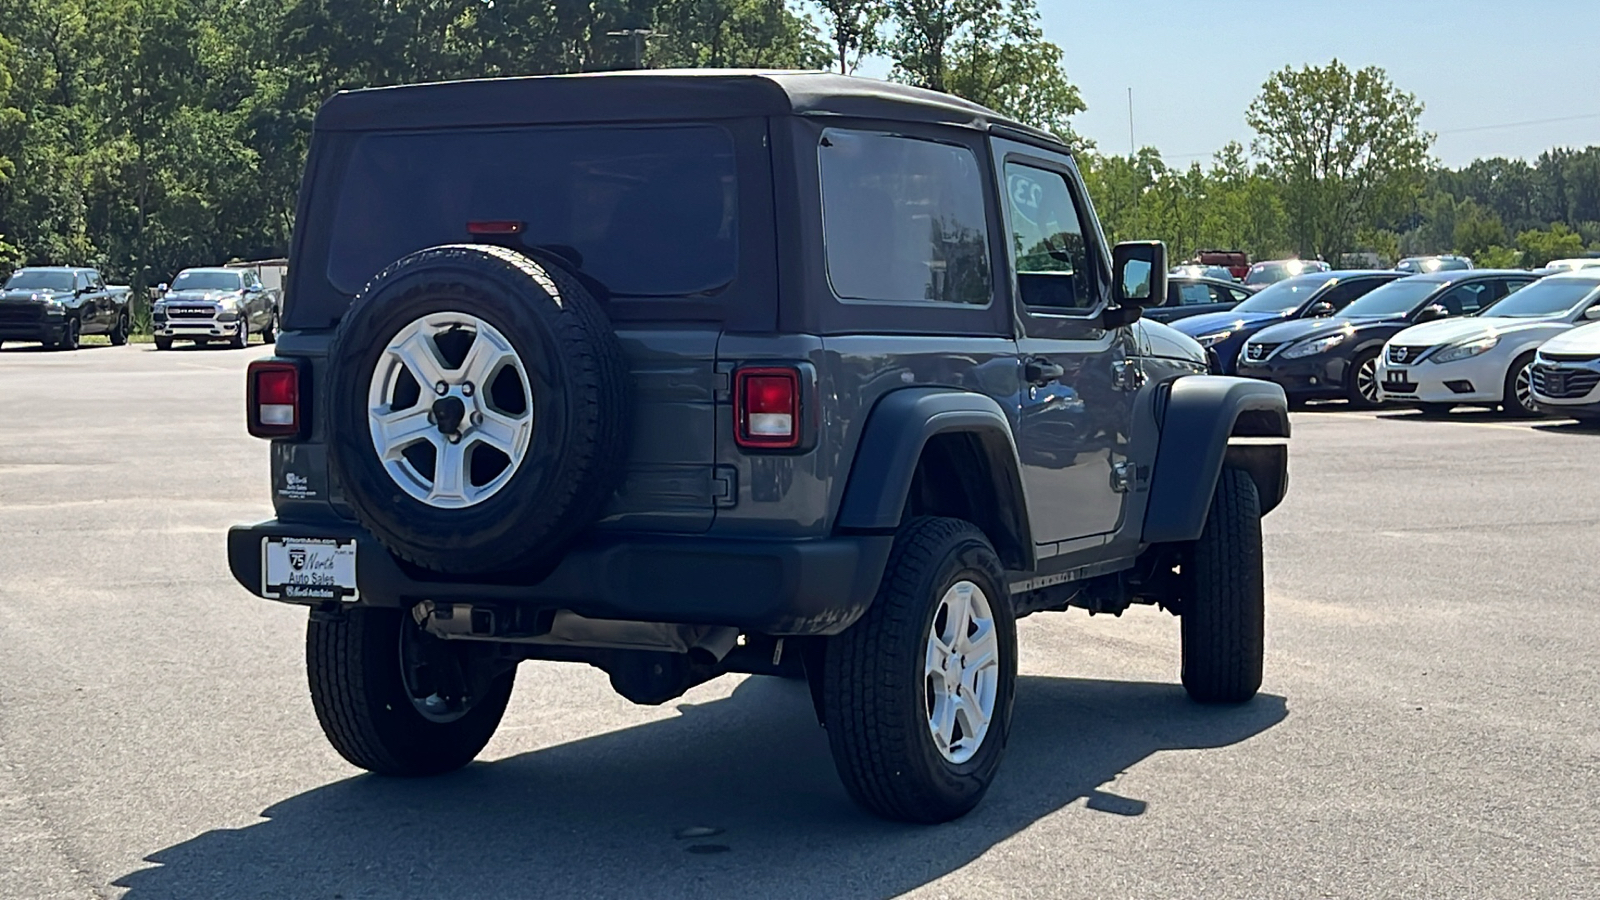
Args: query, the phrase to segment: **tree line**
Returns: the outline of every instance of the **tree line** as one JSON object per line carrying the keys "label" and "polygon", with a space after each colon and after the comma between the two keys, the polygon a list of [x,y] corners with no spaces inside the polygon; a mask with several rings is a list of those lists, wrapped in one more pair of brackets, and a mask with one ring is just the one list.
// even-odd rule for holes
{"label": "tree line", "polygon": [[1063,133],[1084,105],[1062,69],[1062,50],[1044,39],[1033,0],[742,0],[161,0],[0,0],[0,264],[94,264],[111,277],[145,287],[168,279],[180,267],[285,254],[311,123],[319,103],[338,90],[419,81],[648,67],[740,67],[854,70],[864,56],[887,58],[899,80],[952,91]]}
{"label": "tree line", "polygon": [[1336,59],[1327,65],[1286,68],[1271,75],[1245,115],[1256,136],[1249,148],[1233,142],[1214,155],[1210,165],[1169,166],[1154,147],[1126,156],[1081,153],[1080,163],[1105,227],[1115,239],[1155,238],[1165,240],[1175,259],[1191,258],[1198,249],[1244,249],[1255,259],[1301,256],[1338,263],[1390,265],[1403,256],[1455,253],[1472,256],[1479,267],[1540,267],[1551,260],[1600,251],[1600,147],[1549,150],[1532,163],[1504,158],[1481,159],[1457,170],[1439,166],[1430,158],[1434,136],[1420,128],[1421,101],[1395,86],[1380,67],[1351,70]]}
{"label": "tree line", "polygon": [[384,0],[0,0],[0,264],[91,264],[136,287],[159,283],[184,266],[285,254],[311,123],[318,105],[337,90],[418,81],[648,67],[824,68],[851,73],[866,59],[885,60],[894,79],[955,93],[1062,136],[1075,147],[1101,217],[1114,238],[1164,238],[1179,259],[1205,247],[1245,249],[1257,258],[1296,255],[1334,259],[1365,250],[1387,261],[1404,254],[1464,251],[1486,265],[1533,265],[1600,245],[1600,149],[1550,151],[1533,163],[1491,158],[1454,171],[1432,164],[1432,138],[1417,125],[1423,105],[1374,66],[1354,72],[1339,62],[1274,72],[1246,113],[1257,139],[1227,146],[1207,166],[1169,167],[1153,147],[1125,157],[1101,153],[1072,132],[1071,120],[1085,105],[1067,76],[1061,47],[1045,39],[1032,0]]}

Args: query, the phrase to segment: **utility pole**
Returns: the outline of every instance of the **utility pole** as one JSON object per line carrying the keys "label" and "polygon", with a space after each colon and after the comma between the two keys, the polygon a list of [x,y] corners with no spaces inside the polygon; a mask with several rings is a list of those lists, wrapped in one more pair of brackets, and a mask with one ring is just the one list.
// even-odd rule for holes
{"label": "utility pole", "polygon": [[607,36],[618,37],[631,37],[633,46],[633,69],[643,69],[643,56],[647,38],[663,34],[648,28],[635,28],[606,32]]}
{"label": "utility pole", "polygon": [[1127,89],[1128,97],[1128,107],[1130,150],[1130,160],[1137,154],[1134,132],[1133,94],[1131,86]]}

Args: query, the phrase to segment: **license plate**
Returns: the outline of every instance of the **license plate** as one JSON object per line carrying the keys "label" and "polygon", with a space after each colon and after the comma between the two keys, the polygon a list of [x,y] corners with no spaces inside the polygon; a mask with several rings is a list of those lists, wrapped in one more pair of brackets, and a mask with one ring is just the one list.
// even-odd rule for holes
{"label": "license plate", "polygon": [[1385,377],[1383,383],[1385,387],[1405,388],[1409,388],[1413,386],[1409,379],[1407,370],[1388,369],[1385,373]]}
{"label": "license plate", "polygon": [[262,544],[263,596],[274,599],[356,601],[359,597],[356,579],[356,543],[353,539],[265,537]]}
{"label": "license plate", "polygon": [[1543,393],[1554,396],[1565,393],[1566,388],[1565,375],[1559,374],[1547,373],[1544,377]]}

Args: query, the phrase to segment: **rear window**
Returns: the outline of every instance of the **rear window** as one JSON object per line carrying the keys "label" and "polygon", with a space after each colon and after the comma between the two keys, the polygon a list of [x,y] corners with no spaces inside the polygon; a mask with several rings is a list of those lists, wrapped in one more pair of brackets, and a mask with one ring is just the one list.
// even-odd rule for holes
{"label": "rear window", "polygon": [[469,241],[469,221],[523,222],[522,242],[566,258],[617,296],[685,297],[711,295],[733,281],[737,266],[737,196],[732,135],[717,126],[666,127],[557,128],[366,135],[356,143],[344,176],[330,233],[328,279],[336,289],[353,294],[390,263],[407,254],[436,245]]}

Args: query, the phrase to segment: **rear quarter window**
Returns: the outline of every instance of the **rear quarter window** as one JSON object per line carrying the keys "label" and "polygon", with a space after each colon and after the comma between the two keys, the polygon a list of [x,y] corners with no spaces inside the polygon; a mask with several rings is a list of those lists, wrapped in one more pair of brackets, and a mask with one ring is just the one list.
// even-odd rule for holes
{"label": "rear quarter window", "polygon": [[679,297],[712,295],[733,281],[738,265],[737,180],[732,136],[724,129],[710,125],[657,127],[534,127],[514,129],[369,134],[357,140],[340,181],[328,246],[327,280],[338,290],[351,295],[391,263],[412,252],[438,245],[470,241],[469,221],[515,221],[523,223],[522,243],[561,255],[616,296]]}

